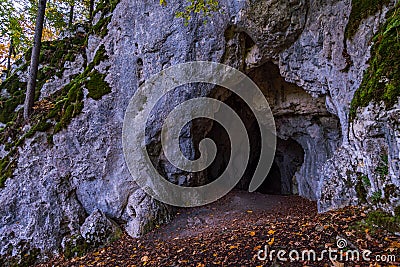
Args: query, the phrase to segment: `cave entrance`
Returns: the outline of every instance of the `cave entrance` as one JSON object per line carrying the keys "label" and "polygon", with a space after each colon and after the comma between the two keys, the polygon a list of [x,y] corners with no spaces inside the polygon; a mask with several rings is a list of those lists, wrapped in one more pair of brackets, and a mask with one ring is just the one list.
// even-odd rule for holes
{"label": "cave entrance", "polygon": [[[262,65],[251,69],[246,73],[258,86],[268,101],[275,119],[277,138],[276,154],[270,171],[263,184],[258,188],[258,192],[267,194],[298,195],[313,200],[317,199],[318,188],[321,177],[321,168],[341,144],[342,136],[340,122],[337,116],[328,111],[327,104],[330,96],[320,95],[311,95],[302,88],[285,80],[280,74],[278,66],[271,62],[267,62]],[[207,96],[223,102],[234,110],[246,127],[250,143],[250,159],[243,177],[235,187],[241,190],[247,190],[259,161],[261,136],[257,121],[247,104],[235,94],[227,89],[218,87],[213,87]],[[216,159],[205,171],[201,172],[202,184],[211,182],[218,178],[224,172],[231,157],[229,137],[225,130],[219,123],[208,120],[199,119],[193,123],[192,133],[196,155],[200,154],[197,150],[199,142],[204,138],[210,138],[216,143],[217,149]],[[334,107],[330,107],[334,112]]]}
{"label": "cave entrance", "polygon": [[[296,174],[302,165],[304,160],[304,151],[300,144],[290,138],[286,140],[277,137],[277,143],[275,157],[269,173],[262,184],[257,190],[258,193],[269,194],[289,195],[298,192],[296,186]],[[259,128],[255,118],[247,104],[236,95],[230,92],[230,96],[223,102],[234,109],[239,116],[247,129],[250,143],[250,158],[245,172],[242,178],[236,186],[236,189],[247,191],[250,183],[258,164],[261,150],[261,136]],[[217,146],[217,154],[213,163],[206,169],[208,182],[214,181],[223,173],[231,157],[230,144],[229,137],[224,128],[217,122],[206,120],[210,126],[205,137],[214,140]]]}

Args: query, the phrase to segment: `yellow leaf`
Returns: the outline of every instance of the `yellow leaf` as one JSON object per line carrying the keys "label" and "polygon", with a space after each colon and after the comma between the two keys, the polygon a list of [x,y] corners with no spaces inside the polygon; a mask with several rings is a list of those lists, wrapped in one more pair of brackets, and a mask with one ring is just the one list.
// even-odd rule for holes
{"label": "yellow leaf", "polygon": [[395,248],[400,248],[400,242],[394,241],[390,244],[390,247]]}
{"label": "yellow leaf", "polygon": [[253,213],[253,211],[251,210],[247,210],[247,213]]}
{"label": "yellow leaf", "polygon": [[268,243],[270,246],[274,243],[274,236]]}
{"label": "yellow leaf", "polygon": [[239,246],[232,245],[228,248],[233,249],[237,249],[238,247]]}
{"label": "yellow leaf", "polygon": [[252,249],[255,251],[259,251],[261,248],[261,246],[257,246]]}
{"label": "yellow leaf", "polygon": [[271,230],[268,231],[269,236],[270,235],[273,235],[276,231],[271,229]]}

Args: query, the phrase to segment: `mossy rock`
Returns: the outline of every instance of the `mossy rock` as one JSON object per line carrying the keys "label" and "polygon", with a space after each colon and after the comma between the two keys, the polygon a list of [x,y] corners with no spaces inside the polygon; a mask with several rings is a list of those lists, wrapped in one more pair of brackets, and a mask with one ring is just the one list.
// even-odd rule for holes
{"label": "mossy rock", "polygon": [[5,182],[8,178],[12,177],[14,170],[16,166],[16,162],[11,159],[10,155],[8,155],[6,156],[0,160],[0,188],[4,187],[5,183]]}
{"label": "mossy rock", "polygon": [[111,22],[112,14],[113,12],[120,0],[101,0],[97,5],[97,6],[93,14],[96,16],[96,14],[101,13],[100,19],[99,20],[92,28],[92,33],[93,33],[101,37],[105,37],[108,33],[107,25]]}
{"label": "mossy rock", "polygon": [[87,80],[86,83],[86,87],[89,91],[88,96],[96,100],[97,100],[101,99],[104,95],[110,93],[111,89],[109,85],[105,80],[106,74],[102,74],[100,73],[96,70],[95,70],[90,74],[88,82]]}
{"label": "mossy rock", "polygon": [[30,246],[28,242],[24,241],[20,241],[16,246],[19,252],[17,255],[13,255],[12,251],[13,247],[9,245],[6,253],[5,254],[0,256],[0,266],[25,267],[35,266],[38,262],[39,256],[41,254],[41,250],[37,248],[30,248]]}
{"label": "mossy rock", "polygon": [[75,257],[80,257],[84,255],[89,252],[90,246],[90,244],[86,242],[84,238],[80,235],[74,235],[66,239],[64,246],[64,254],[65,258],[69,259]]}
{"label": "mossy rock", "polygon": [[103,61],[107,60],[109,58],[106,51],[104,44],[102,44],[98,49],[95,56],[93,60],[93,64],[96,66],[100,64]]}
{"label": "mossy rock", "polygon": [[[87,85],[89,92],[89,97],[95,99],[99,99],[105,94],[111,92],[109,85],[104,81],[106,74],[99,73],[95,68],[102,62],[108,59],[105,47],[101,44],[91,64],[84,63],[85,69],[83,73],[73,76],[70,83],[51,95],[40,101],[48,103],[41,108],[41,103],[37,102],[34,104],[40,109],[35,109],[30,119],[31,128],[26,134],[23,130],[25,123],[22,114],[22,109],[15,113],[15,109],[24,102],[26,87],[26,83],[21,83],[16,73],[20,70],[26,69],[30,62],[27,62],[11,75],[7,80],[0,84],[0,90],[5,89],[10,95],[8,98],[0,97],[0,122],[5,123],[7,126],[0,130],[0,139],[5,145],[6,151],[10,151],[8,155],[0,160],[0,187],[4,186],[6,180],[12,176],[15,168],[18,155],[16,152],[18,147],[22,146],[27,138],[31,138],[38,132],[43,132],[47,134],[47,141],[49,146],[53,144],[52,136],[62,130],[67,128],[73,118],[80,114],[84,107],[84,97],[83,90]],[[85,44],[87,40],[87,36],[79,33],[77,36],[67,39],[43,43],[41,54],[41,59],[43,67],[39,70],[37,86],[35,90],[35,101],[39,100],[41,87],[46,83],[46,79],[56,76],[61,77],[64,71],[64,65],[66,61],[75,61],[77,54],[85,54]],[[29,50],[25,57],[30,60]]]}
{"label": "mossy rock", "polygon": [[358,108],[367,106],[372,101],[378,103],[382,100],[385,104],[386,108],[390,108],[397,102],[400,95],[400,23],[400,3],[387,14],[387,21],[381,28],[373,40],[374,43],[371,49],[371,57],[369,61],[369,66],[364,75],[361,85],[355,93],[351,103],[350,114],[350,120],[354,120]]}
{"label": "mossy rock", "polygon": [[345,30],[345,35],[346,39],[352,39],[358,30],[360,25],[362,21],[382,10],[383,7],[387,5],[392,1],[389,0],[352,0],[352,7],[348,23]]}

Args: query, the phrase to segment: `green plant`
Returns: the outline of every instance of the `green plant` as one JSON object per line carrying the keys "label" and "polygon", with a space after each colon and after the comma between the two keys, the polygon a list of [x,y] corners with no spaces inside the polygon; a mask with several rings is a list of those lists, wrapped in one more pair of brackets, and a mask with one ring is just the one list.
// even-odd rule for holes
{"label": "green plant", "polygon": [[375,203],[379,203],[382,199],[382,192],[380,191],[375,191],[377,192],[373,192],[371,196],[371,199],[372,203],[377,204]]}
{"label": "green plant", "polygon": [[[203,22],[207,24],[207,19],[208,17],[212,17],[213,13],[218,12],[219,10],[219,2],[216,0],[187,0],[187,6],[185,7],[183,11],[179,11],[175,14],[177,19],[178,18],[182,18],[184,20],[184,24],[187,26],[189,23],[191,19],[194,14],[199,14],[204,18]],[[160,0],[160,5],[164,6],[168,5],[166,0]]]}
{"label": "green plant", "polygon": [[389,173],[388,160],[388,155],[382,155],[379,163],[375,171],[379,174],[381,178],[382,178],[386,177]]}
{"label": "green plant", "polygon": [[365,187],[366,186],[370,187],[371,185],[371,183],[368,177],[369,176],[363,175],[362,174],[361,179],[363,183]]}
{"label": "green plant", "polygon": [[394,232],[400,231],[400,217],[396,216],[393,216],[385,212],[379,210],[377,211],[371,211],[366,219],[366,223],[371,226],[381,228]]}

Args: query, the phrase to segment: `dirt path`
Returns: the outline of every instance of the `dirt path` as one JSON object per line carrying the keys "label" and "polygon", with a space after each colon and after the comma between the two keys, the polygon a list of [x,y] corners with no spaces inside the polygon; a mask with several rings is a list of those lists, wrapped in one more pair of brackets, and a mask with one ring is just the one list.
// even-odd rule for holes
{"label": "dirt path", "polygon": [[[80,258],[66,260],[61,257],[40,266],[170,266],[194,266],[198,267],[213,266],[333,266],[337,267],[352,266],[400,266],[400,261],[373,263],[376,255],[397,255],[397,260],[400,260],[400,237],[383,229],[356,229],[352,227],[367,217],[362,209],[351,207],[323,214],[317,214],[316,203],[296,196],[275,196],[239,191],[233,191],[221,200],[206,206],[189,209],[179,209],[176,217],[171,223],[158,228],[139,239],[126,236],[104,248],[100,249]],[[288,254],[292,249],[300,252],[311,249],[316,251],[316,259],[300,258],[290,262],[286,253],[286,261],[278,260],[276,251],[285,250]],[[361,252],[366,249],[371,250],[371,261],[345,259],[348,250],[357,249]],[[345,257],[340,261],[330,259],[327,254],[321,254],[324,250],[337,249],[337,238],[345,240],[346,245],[337,256]],[[265,249],[276,250],[271,259],[263,258]]]}
{"label": "dirt path", "polygon": [[[251,193],[244,191],[235,191],[231,192],[223,198],[206,206],[186,209],[179,209],[177,214],[171,223],[163,226],[149,234],[148,238],[167,240],[173,238],[179,238],[190,237],[209,232],[225,230],[233,221],[237,227],[249,224],[250,220],[254,221],[255,215],[257,214],[263,217],[277,217],[286,216],[293,213],[293,208],[300,208],[309,215],[317,215],[316,202],[309,201],[297,196],[268,195],[255,192]],[[259,221],[254,223],[261,223],[262,219]]]}

